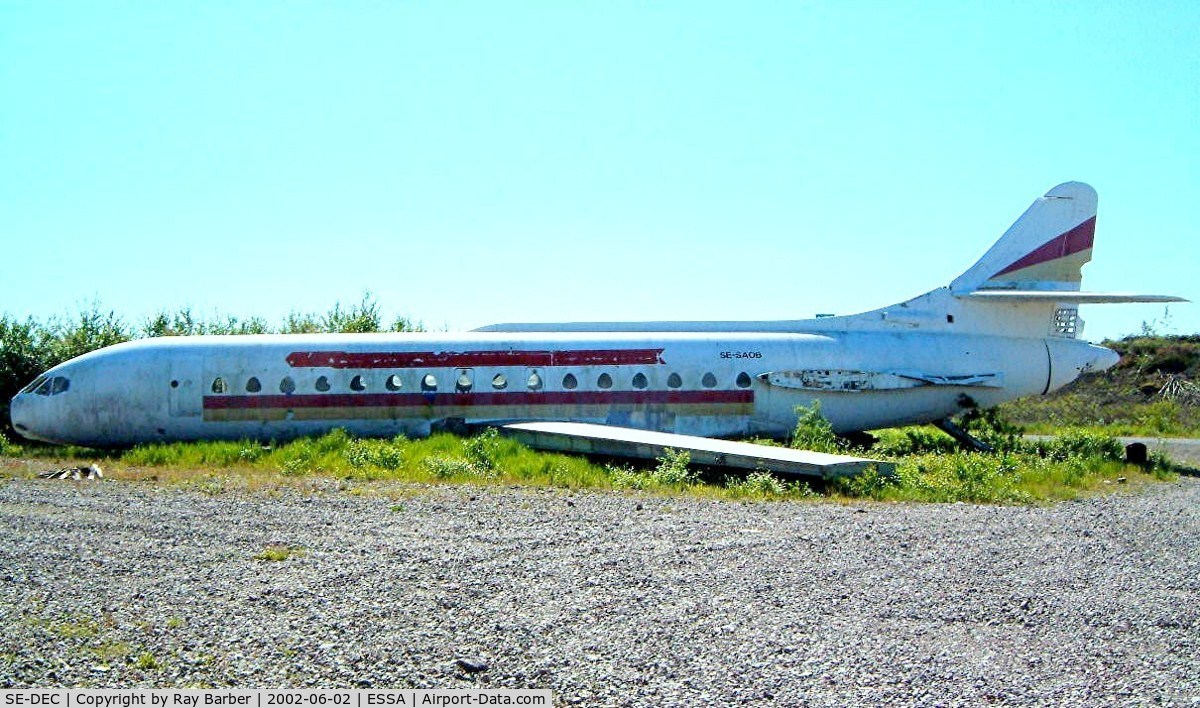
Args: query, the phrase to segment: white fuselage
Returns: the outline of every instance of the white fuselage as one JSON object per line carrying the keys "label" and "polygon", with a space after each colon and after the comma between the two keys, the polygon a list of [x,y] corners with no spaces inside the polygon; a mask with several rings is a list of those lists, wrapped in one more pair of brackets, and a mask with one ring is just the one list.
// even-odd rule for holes
{"label": "white fuselage", "polygon": [[868,331],[780,333],[721,332],[383,334],[375,335],[283,335],[172,337],[136,341],[95,351],[46,372],[43,379],[65,381],[58,392],[32,386],[12,400],[12,419],[19,434],[46,441],[106,447],[170,440],[227,439],[281,440],[341,428],[360,436],[425,435],[442,420],[475,423],[545,420],[590,422],[703,436],[787,436],[796,423],[795,408],[817,402],[837,431],[853,431],[940,420],[975,404],[985,406],[1058,388],[1086,370],[1103,368],[1116,360],[1111,351],[1076,340],[930,332]]}

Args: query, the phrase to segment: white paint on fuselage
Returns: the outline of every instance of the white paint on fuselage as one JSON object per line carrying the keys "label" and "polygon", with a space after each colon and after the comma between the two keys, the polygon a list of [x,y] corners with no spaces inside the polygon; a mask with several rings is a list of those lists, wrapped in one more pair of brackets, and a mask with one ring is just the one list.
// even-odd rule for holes
{"label": "white paint on fuselage", "polygon": [[[436,421],[453,416],[472,423],[502,420],[576,420],[703,436],[786,436],[795,424],[795,407],[816,402],[839,432],[938,420],[961,411],[963,394],[985,406],[1044,391],[1068,377],[1052,375],[1047,340],[992,336],[893,332],[845,332],[834,334],[721,333],[553,334],[471,333],[449,337],[436,334],[326,335],[276,335],[157,338],[121,344],[81,356],[46,373],[68,377],[71,389],[57,396],[20,395],[13,401],[13,419],[27,436],[55,442],[99,446],[122,446],[162,440],[225,439],[285,439],[341,428],[363,436],[424,435]],[[436,365],[380,368],[292,367],[287,357],[295,352],[337,351],[346,353],[612,351],[662,349],[658,363],[530,366],[520,365],[472,366],[472,392],[461,395],[452,389],[462,367]],[[944,376],[1001,373],[1002,387],[922,386],[900,390],[865,392],[809,391],[770,386],[759,374],[800,369],[923,370]],[[401,376],[402,394],[428,400],[428,405],[373,409],[371,417],[362,417],[350,406],[342,416],[305,420],[303,412],[272,406],[270,414],[251,408],[233,408],[243,420],[213,419],[203,400],[233,397],[251,405],[263,397],[285,401],[388,395],[384,380],[394,374]],[[667,399],[682,392],[705,395],[750,395],[753,402],[677,405]],[[1060,358],[1094,359],[1098,348],[1072,340],[1057,340],[1052,347]],[[596,398],[610,395],[667,397],[642,405],[612,405]],[[470,400],[524,396],[522,405],[476,407]],[[440,384],[437,393],[420,392],[420,379],[432,373]],[[555,394],[557,405],[525,405],[540,393]],[[536,370],[542,385],[541,392],[528,392],[528,375]],[[491,381],[498,373],[507,379],[506,391],[493,391]],[[317,378],[324,376],[331,386],[327,393],[316,390]],[[258,394],[245,391],[251,376],[262,386]],[[349,388],[354,376],[363,376],[364,391]],[[606,373],[612,380],[611,389],[601,389],[597,381]],[[285,376],[295,387],[291,395],[280,392]],[[218,377],[227,389],[223,395],[211,391]],[[568,373],[576,379],[574,390],[562,385]],[[645,389],[633,387],[638,373],[645,377]],[[710,373],[717,383],[709,389],[703,382]]]}

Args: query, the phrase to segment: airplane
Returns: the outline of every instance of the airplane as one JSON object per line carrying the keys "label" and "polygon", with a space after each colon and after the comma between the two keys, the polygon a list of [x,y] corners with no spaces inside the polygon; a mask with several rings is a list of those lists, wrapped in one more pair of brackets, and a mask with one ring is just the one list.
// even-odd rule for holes
{"label": "airplane", "polygon": [[642,431],[714,438],[787,437],[797,423],[797,406],[818,405],[837,433],[946,421],[970,407],[988,407],[1025,396],[1048,394],[1086,373],[1108,369],[1119,360],[1115,351],[1080,340],[1080,304],[1180,302],[1176,296],[1081,292],[1081,269],[1091,259],[1096,219],[1097,193],[1085,183],[1065,182],[1038,198],[975,264],[945,286],[903,302],[860,314],[785,321],[496,324],[466,333],[314,334],[163,337],[125,342],[80,356],[42,373],[11,401],[12,427],[24,438],[110,449],[154,442],[224,439],[284,440],[342,428],[358,437],[425,436],[445,425],[559,424],[571,431]]}

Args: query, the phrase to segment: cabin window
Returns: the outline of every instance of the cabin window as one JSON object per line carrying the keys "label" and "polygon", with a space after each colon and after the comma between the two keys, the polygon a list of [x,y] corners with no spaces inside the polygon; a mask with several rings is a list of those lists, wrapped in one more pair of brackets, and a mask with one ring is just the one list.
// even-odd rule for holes
{"label": "cabin window", "polygon": [[714,388],[717,384],[717,380],[714,374],[710,372],[708,372],[703,375],[701,382],[703,387],[708,388]]}
{"label": "cabin window", "polygon": [[569,373],[564,376],[562,383],[562,388],[569,390],[573,390],[577,388],[578,384],[577,378],[573,374]]}
{"label": "cabin window", "polygon": [[385,381],[385,387],[388,391],[395,392],[402,389],[402,378],[397,374],[391,374]]}
{"label": "cabin window", "polygon": [[737,377],[735,383],[740,388],[748,388],[752,385],[752,381],[749,375],[745,372],[741,372]]}
{"label": "cabin window", "polygon": [[681,376],[677,373],[671,373],[667,380],[667,384],[669,388],[676,389],[680,388],[682,385],[682,381]]}
{"label": "cabin window", "polygon": [[632,384],[635,389],[645,389],[648,385],[647,377],[642,373],[638,372],[632,379]]}
{"label": "cabin window", "polygon": [[607,389],[611,388],[613,383],[611,376],[607,373],[602,373],[598,378],[597,383],[598,387],[602,389]]}
{"label": "cabin window", "polygon": [[226,385],[222,377],[216,377],[213,381],[211,387],[211,391],[216,394],[221,394],[226,393]]}
{"label": "cabin window", "polygon": [[326,376],[319,376],[315,383],[315,387],[317,391],[322,392],[326,392],[330,390],[331,386],[329,380]]}
{"label": "cabin window", "polygon": [[359,375],[355,375],[350,382],[350,388],[354,391],[361,392],[366,390],[366,385],[363,376]]}
{"label": "cabin window", "polygon": [[473,380],[470,370],[460,370],[456,382],[456,391],[460,393],[465,393],[470,391],[473,386]]}
{"label": "cabin window", "polygon": [[296,388],[294,380],[290,377],[284,377],[281,381],[279,387],[280,392],[284,394],[293,394]]}
{"label": "cabin window", "polygon": [[421,389],[424,391],[436,391],[438,387],[436,376],[431,373],[426,375],[422,378]]}
{"label": "cabin window", "polygon": [[247,380],[245,388],[247,392],[254,393],[259,393],[262,389],[261,383],[257,377],[252,377]]}
{"label": "cabin window", "polygon": [[501,390],[506,389],[507,385],[507,381],[506,377],[502,374],[497,373],[492,380],[492,387],[497,390]]}
{"label": "cabin window", "polygon": [[534,391],[541,390],[543,386],[542,380],[537,371],[533,371],[528,375],[527,384],[528,389]]}

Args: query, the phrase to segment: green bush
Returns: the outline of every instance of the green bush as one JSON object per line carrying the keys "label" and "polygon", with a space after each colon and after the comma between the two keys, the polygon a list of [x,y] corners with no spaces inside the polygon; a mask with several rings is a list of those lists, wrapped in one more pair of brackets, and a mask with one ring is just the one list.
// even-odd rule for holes
{"label": "green bush", "polygon": [[500,453],[502,441],[497,430],[493,428],[488,428],[482,433],[463,440],[463,450],[467,458],[473,465],[485,470],[493,470],[496,466],[496,460]]}
{"label": "green bush", "polygon": [[959,450],[960,444],[948,435],[937,429],[930,426],[913,426],[903,428],[874,431],[879,440],[870,450],[871,454],[888,457],[895,457],[919,454],[951,454]]}
{"label": "green bush", "polygon": [[618,489],[631,489],[642,490],[653,486],[653,481],[648,474],[639,472],[629,465],[617,466],[609,464],[605,469],[610,479],[611,487]]}
{"label": "green bush", "polygon": [[425,457],[421,462],[422,467],[431,475],[439,479],[445,479],[471,477],[483,477],[488,474],[489,470],[482,470],[470,461],[456,458],[436,456]]}
{"label": "green bush", "polygon": [[964,431],[992,447],[998,452],[1012,452],[1022,449],[1024,429],[1005,418],[997,407],[983,409],[979,408],[971,408],[959,418],[959,425]]}
{"label": "green bush", "polygon": [[886,475],[880,472],[876,466],[873,465],[856,475],[837,478],[832,485],[835,492],[849,496],[881,499],[888,489],[896,487],[899,483],[899,478],[894,475]]}
{"label": "green bush", "polygon": [[747,496],[764,498],[784,496],[788,491],[787,485],[769,472],[760,470],[748,474],[741,478],[730,476],[726,478],[725,484],[726,488]]}
{"label": "green bush", "polygon": [[1124,459],[1124,446],[1119,440],[1107,435],[1080,430],[1074,430],[1046,440],[1034,442],[1031,446],[1033,451],[1043,457],[1058,462],[1065,462],[1069,460],[1083,460],[1094,459],[1112,461],[1120,461]]}
{"label": "green bush", "polygon": [[799,406],[795,409],[798,419],[790,444],[791,448],[818,452],[836,454],[842,453],[845,448],[844,442],[837,436],[828,420],[821,414],[819,401],[813,401],[813,405],[809,407]]}
{"label": "green bush", "polygon": [[690,468],[690,453],[685,450],[675,450],[667,447],[662,457],[658,458],[658,464],[650,476],[657,483],[663,485],[684,485],[694,482],[697,477],[696,472]]}
{"label": "green bush", "polygon": [[2,433],[0,433],[0,456],[6,456],[13,457],[21,455],[23,450],[21,446],[13,443]]}
{"label": "green bush", "polygon": [[[1023,503],[1032,501],[1030,494],[1019,487],[1021,468],[1029,465],[1030,461],[1020,460],[1008,454],[985,454],[961,452],[949,455],[927,455],[904,459],[898,463],[895,481],[887,484],[877,483],[865,491],[867,496],[878,498],[909,499],[936,502]],[[865,483],[850,481],[850,492],[856,491],[853,485]]]}

